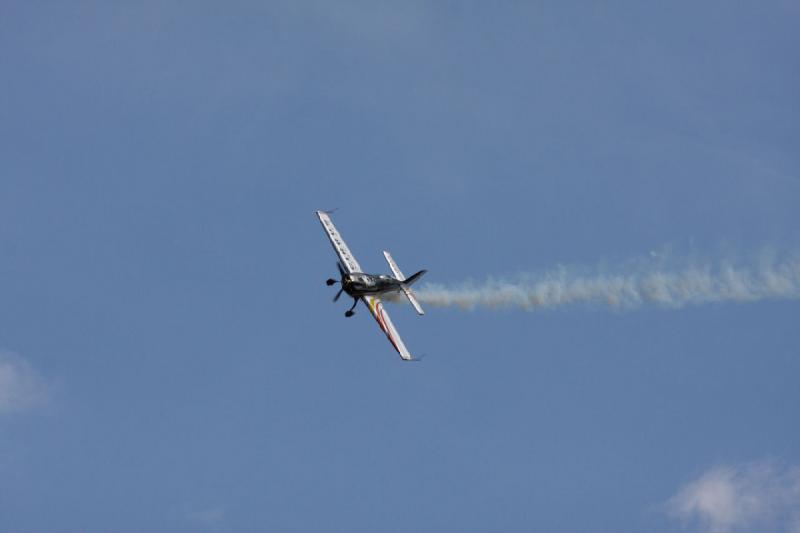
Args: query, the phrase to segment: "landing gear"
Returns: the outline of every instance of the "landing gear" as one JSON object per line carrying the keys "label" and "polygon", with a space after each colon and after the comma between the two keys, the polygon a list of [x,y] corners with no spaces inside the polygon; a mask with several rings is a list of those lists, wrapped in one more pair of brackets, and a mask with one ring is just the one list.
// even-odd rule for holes
{"label": "landing gear", "polygon": [[[326,285],[331,286],[340,283],[341,285],[340,289],[334,297],[332,301],[336,302],[345,290],[345,274],[341,265],[337,263],[337,267],[342,275],[342,280],[340,281],[330,278],[326,280]],[[354,297],[354,302],[350,309],[345,312],[345,317],[352,317],[354,314],[354,309],[358,303],[359,299]]]}
{"label": "landing gear", "polygon": [[354,298],[354,302],[350,309],[347,312],[346,310],[345,316],[347,317],[351,317],[354,315],[354,311],[353,310],[356,306],[358,302],[358,298]]}

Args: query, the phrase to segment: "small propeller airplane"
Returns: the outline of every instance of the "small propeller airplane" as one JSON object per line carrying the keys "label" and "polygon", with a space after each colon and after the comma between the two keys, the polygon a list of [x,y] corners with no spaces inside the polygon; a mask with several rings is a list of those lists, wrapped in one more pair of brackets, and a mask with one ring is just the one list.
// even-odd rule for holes
{"label": "small propeller airplane", "polygon": [[345,317],[352,317],[359,300],[364,303],[402,359],[406,361],[416,361],[404,344],[383,306],[380,296],[392,296],[403,292],[419,315],[423,316],[424,312],[409,286],[419,280],[427,271],[422,270],[407,278],[401,272],[388,251],[382,251],[394,276],[370,274],[363,273],[360,266],[339,234],[327,211],[315,211],[338,257],[337,266],[341,280],[329,279],[325,282],[329,287],[339,282],[342,286],[333,299],[335,303],[344,291],[353,299],[353,305],[345,313]]}

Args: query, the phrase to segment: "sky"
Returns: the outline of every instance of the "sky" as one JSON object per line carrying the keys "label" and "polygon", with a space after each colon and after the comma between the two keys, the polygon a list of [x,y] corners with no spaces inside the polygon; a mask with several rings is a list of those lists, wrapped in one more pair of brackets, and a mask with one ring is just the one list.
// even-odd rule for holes
{"label": "sky", "polygon": [[324,279],[336,275],[335,258],[313,210],[338,208],[332,218],[362,266],[370,272],[390,272],[380,252],[388,249],[404,272],[429,269],[423,281],[446,286],[550,271],[563,265],[603,270],[666,251],[676,257],[744,258],[768,248],[795,255],[800,249],[800,34],[797,2],[242,2],[7,2],[0,3],[0,514],[0,532],[143,531],[439,531],[800,532],[800,355],[799,300],[718,301],[678,309],[649,304],[626,310],[584,303],[545,309],[430,307],[423,318],[399,303],[387,308],[411,352],[427,357],[416,365],[401,362],[362,305],[349,320]]}

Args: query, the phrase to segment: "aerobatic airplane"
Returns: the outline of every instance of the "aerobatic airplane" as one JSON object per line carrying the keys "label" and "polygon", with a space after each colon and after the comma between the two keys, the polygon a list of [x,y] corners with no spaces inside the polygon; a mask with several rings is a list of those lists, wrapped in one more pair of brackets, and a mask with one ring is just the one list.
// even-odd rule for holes
{"label": "aerobatic airplane", "polygon": [[364,303],[402,359],[408,361],[415,360],[407,349],[383,306],[380,296],[404,293],[419,315],[425,314],[409,286],[424,276],[426,270],[422,270],[407,278],[402,274],[389,253],[385,250],[383,253],[395,277],[363,273],[360,266],[353,256],[334,225],[327,211],[317,211],[316,213],[339,259],[337,265],[341,280],[329,279],[325,282],[329,287],[339,282],[342,286],[332,301],[336,302],[344,291],[354,299],[353,304],[349,310],[345,312],[345,316],[350,317],[354,315],[354,309],[360,300]]}

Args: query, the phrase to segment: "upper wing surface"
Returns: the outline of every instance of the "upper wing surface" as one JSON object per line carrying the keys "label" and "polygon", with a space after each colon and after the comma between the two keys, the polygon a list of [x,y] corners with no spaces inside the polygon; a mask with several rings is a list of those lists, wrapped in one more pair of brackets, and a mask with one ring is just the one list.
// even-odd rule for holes
{"label": "upper wing surface", "polygon": [[328,214],[323,211],[317,211],[316,213],[333,247],[336,252],[345,271],[349,273],[356,272],[361,272],[361,267],[351,253],[348,247],[337,230]]}

